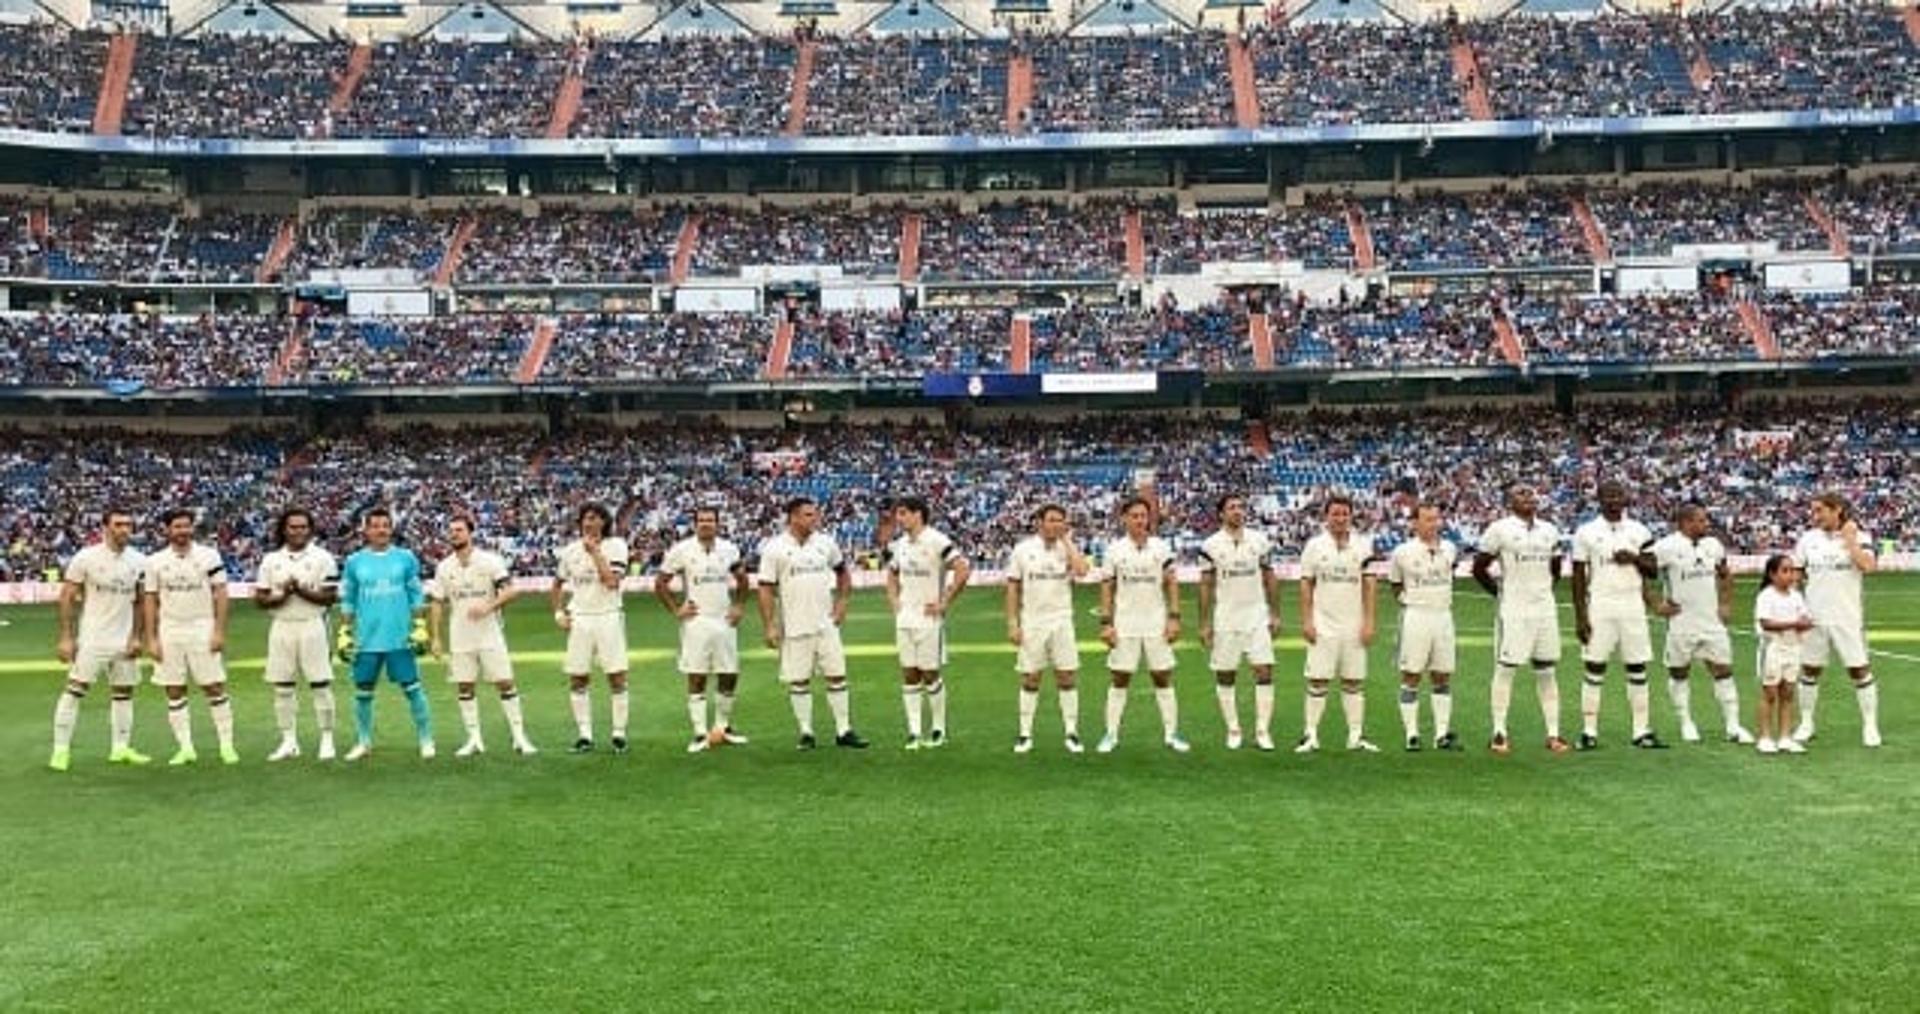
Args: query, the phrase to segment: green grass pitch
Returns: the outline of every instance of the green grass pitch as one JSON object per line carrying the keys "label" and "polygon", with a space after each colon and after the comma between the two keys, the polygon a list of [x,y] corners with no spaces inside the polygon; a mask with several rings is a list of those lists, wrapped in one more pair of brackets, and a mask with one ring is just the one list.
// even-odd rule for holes
{"label": "green grass pitch", "polygon": [[[243,765],[207,764],[210,728],[195,701],[203,764],[190,770],[108,768],[104,692],[86,700],[71,773],[43,769],[58,675],[48,609],[0,609],[0,1010],[226,1010],[1001,1009],[1913,1009],[1920,985],[1920,576],[1872,578],[1867,590],[1888,746],[1862,749],[1852,691],[1830,671],[1811,755],[1769,758],[1717,741],[1654,755],[1626,749],[1624,692],[1611,676],[1601,753],[1552,758],[1543,751],[1530,680],[1515,686],[1516,754],[1486,754],[1490,602],[1462,584],[1463,659],[1455,715],[1468,753],[1402,755],[1386,634],[1373,652],[1368,724],[1381,756],[1228,753],[1198,644],[1181,645],[1179,684],[1189,757],[1162,750],[1146,680],[1137,681],[1119,754],[1066,756],[1050,687],[1042,702],[1036,753],[1012,755],[1016,689],[995,590],[970,593],[953,622],[951,748],[907,755],[883,599],[860,595],[850,622],[856,723],[876,749],[795,754],[790,718],[764,651],[749,656],[736,723],[755,743],[691,758],[670,624],[650,598],[630,603],[637,690],[633,755],[573,757],[557,635],[541,604],[523,601],[510,624],[539,758],[512,757],[496,703],[482,691],[491,754],[458,762],[459,721],[438,663],[427,666],[442,756],[429,764],[411,754],[401,697],[382,687],[379,754],[364,766],[263,763],[276,737],[259,669],[263,623],[245,606],[230,638]],[[1301,723],[1297,602],[1289,588],[1277,734],[1290,742]],[[171,746],[156,690],[141,689],[135,744],[159,756]],[[1083,673],[1082,733],[1097,737],[1105,675]],[[1578,680],[1571,658],[1562,668],[1563,722],[1578,731]],[[1677,740],[1663,681],[1655,681],[1655,728]],[[1752,722],[1751,654],[1737,639],[1743,707]],[[1715,705],[1702,678],[1693,705],[1704,730],[1717,729]],[[1331,748],[1342,742],[1337,705],[1322,726]]]}

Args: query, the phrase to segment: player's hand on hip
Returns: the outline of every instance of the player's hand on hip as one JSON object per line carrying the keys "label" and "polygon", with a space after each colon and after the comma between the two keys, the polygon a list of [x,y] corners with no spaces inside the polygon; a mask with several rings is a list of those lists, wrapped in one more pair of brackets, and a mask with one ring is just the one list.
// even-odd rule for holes
{"label": "player's hand on hip", "polygon": [[945,609],[943,605],[937,602],[929,602],[923,606],[923,615],[930,618],[938,619],[944,616]]}
{"label": "player's hand on hip", "polygon": [[[1680,614],[1683,610],[1681,605],[1671,600],[1665,600],[1660,605],[1657,610],[1657,614],[1668,619]],[[1724,615],[1721,622],[1725,622]]]}
{"label": "player's hand on hip", "polygon": [[56,653],[58,658],[61,663],[70,665],[74,662],[76,654],[76,647],[74,639],[70,636],[63,635],[57,640]]}
{"label": "player's hand on hip", "polygon": [[474,604],[467,609],[467,618],[474,621],[480,621],[485,619],[492,611],[491,607],[484,604]]}
{"label": "player's hand on hip", "polygon": [[690,620],[699,615],[698,605],[691,601],[686,601],[677,609],[675,615],[682,621]]}

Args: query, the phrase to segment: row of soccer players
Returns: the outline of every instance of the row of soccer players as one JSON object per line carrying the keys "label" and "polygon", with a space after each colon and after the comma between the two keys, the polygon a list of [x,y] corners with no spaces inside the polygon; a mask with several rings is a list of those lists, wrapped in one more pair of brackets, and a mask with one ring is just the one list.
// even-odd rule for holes
{"label": "row of soccer players", "polygon": [[[449,522],[449,552],[429,586],[413,553],[393,543],[392,516],[377,508],[363,518],[364,546],[340,566],[314,541],[310,514],[285,512],[256,582],[255,603],[271,613],[266,671],[283,740],[270,759],[298,757],[295,692],[301,680],[311,689],[322,760],[333,756],[332,654],[350,659],[357,733],[348,760],[370,752],[374,691],[383,672],[406,696],[424,757],[435,750],[416,654],[445,656],[467,733],[461,756],[484,750],[475,689],[482,679],[496,685],[517,752],[530,753],[501,614],[515,594],[504,559],[476,547],[471,520]],[[192,512],[174,509],[162,518],[168,546],[147,558],[131,548],[132,517],[110,512],[100,541],[72,558],[61,597],[59,655],[71,670],[55,712],[53,768],[66,769],[80,700],[103,675],[112,687],[110,760],[145,763],[131,745],[131,698],[143,652],[167,698],[177,765],[195,762],[187,684],[203,688],[226,763],[237,762],[222,656],[228,608],[223,560],[195,539]],[[1700,739],[1690,715],[1688,674],[1697,662],[1709,669],[1730,740],[1753,742],[1740,722],[1727,627],[1732,593],[1725,552],[1698,506],[1682,511],[1675,532],[1659,541],[1625,513],[1626,489],[1613,482],[1600,487],[1601,514],[1573,537],[1573,600],[1586,668],[1579,747],[1597,748],[1601,690],[1611,656],[1625,663],[1635,746],[1662,747],[1648,720],[1649,611],[1668,617],[1665,661],[1684,740]],[[785,530],[764,545],[758,571],[758,607],[805,750],[814,747],[812,680],[823,679],[839,746],[868,746],[852,726],[841,628],[852,587],[844,554],[819,528],[819,507],[803,498],[787,504]],[[1764,736],[1761,747],[1811,739],[1819,673],[1836,653],[1857,685],[1865,743],[1878,746],[1877,696],[1862,635],[1861,574],[1876,563],[1841,499],[1821,496],[1792,560],[1808,572],[1805,602],[1785,579],[1780,621],[1763,619],[1765,681],[1799,668],[1800,724],[1789,737]],[[1537,515],[1537,494],[1524,485],[1509,491],[1510,514],[1487,529],[1473,561],[1474,578],[1498,599],[1492,750],[1510,750],[1507,716],[1516,671],[1534,669],[1551,750],[1570,750],[1558,727],[1560,531]],[[1338,682],[1352,750],[1375,750],[1363,733],[1365,667],[1376,624],[1373,539],[1352,529],[1352,502],[1335,496],[1301,558],[1302,635],[1308,644],[1302,752],[1314,751],[1327,698]],[[680,622],[680,671],[688,677],[689,751],[746,740],[731,725],[739,668],[738,626],[752,588],[739,548],[720,535],[717,511],[699,511],[694,534],[667,552],[654,591]],[[1272,751],[1274,640],[1279,631],[1279,586],[1268,538],[1248,525],[1245,497],[1220,501],[1221,527],[1202,544],[1199,639],[1208,649],[1230,750],[1243,744],[1234,682],[1244,664],[1254,675],[1255,746]],[[1132,676],[1144,665],[1154,686],[1166,746],[1185,752],[1171,680],[1182,618],[1171,545],[1151,533],[1155,511],[1145,498],[1123,507],[1124,536],[1109,545],[1100,587],[1100,624],[1111,678],[1099,751],[1117,749]],[[1016,752],[1031,750],[1042,675],[1055,674],[1066,749],[1081,752],[1072,585],[1093,572],[1058,507],[1045,507],[1011,558],[1005,595],[1008,629],[1022,677]],[[589,505],[578,514],[579,538],[558,551],[550,601],[563,631],[578,753],[596,748],[589,685],[596,667],[609,683],[612,750],[627,749],[627,652],[621,583],[629,558],[605,508]],[[926,503],[907,497],[894,511],[900,532],[886,548],[887,593],[895,618],[910,750],[946,742],[944,616],[967,585],[971,567],[949,537],[928,525]],[[1451,676],[1457,667],[1452,602],[1457,550],[1441,536],[1441,510],[1422,504],[1410,539],[1392,552],[1387,571],[1403,608],[1397,656],[1406,748],[1419,750],[1418,688],[1428,681],[1436,747],[1453,750]],[[326,617],[337,604],[343,619],[330,645]]]}

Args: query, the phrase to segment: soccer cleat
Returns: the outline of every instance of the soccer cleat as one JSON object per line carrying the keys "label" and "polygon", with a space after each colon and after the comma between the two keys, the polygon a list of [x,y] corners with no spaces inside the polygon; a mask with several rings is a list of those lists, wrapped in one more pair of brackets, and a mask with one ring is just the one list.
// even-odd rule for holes
{"label": "soccer cleat", "polygon": [[1378,746],[1363,738],[1359,738],[1348,741],[1347,748],[1349,752],[1380,753]]}
{"label": "soccer cleat", "polygon": [[1757,742],[1756,747],[1757,752],[1764,755],[1771,755],[1779,752],[1779,747],[1774,739],[1768,738],[1762,738]]}
{"label": "soccer cleat", "polygon": [[697,735],[692,737],[686,748],[686,752],[690,754],[694,754],[707,751],[709,748],[709,740],[707,736],[703,735]]}
{"label": "soccer cleat", "polygon": [[1027,736],[1021,736],[1017,738],[1013,748],[1013,752],[1018,755],[1024,755],[1030,753],[1033,747],[1032,738]]}
{"label": "soccer cleat", "polygon": [[52,771],[61,772],[69,771],[71,760],[71,752],[69,748],[55,748],[52,752],[47,765]]}
{"label": "soccer cleat", "polygon": [[484,746],[478,739],[469,739],[458,748],[455,753],[455,758],[466,758],[484,753]]}
{"label": "soccer cleat", "polygon": [[629,751],[629,744],[627,738],[622,735],[615,735],[610,738],[610,745],[613,753],[617,755],[626,755]]}
{"label": "soccer cleat", "polygon": [[1546,748],[1552,753],[1557,755],[1569,753],[1573,748],[1564,738],[1557,736],[1550,736],[1546,742]]}
{"label": "soccer cleat", "polygon": [[944,746],[947,742],[947,735],[944,729],[935,728],[931,733],[925,743],[925,749],[936,749]]}
{"label": "soccer cleat", "polygon": [[811,733],[803,733],[798,738],[796,746],[796,750],[809,751],[816,749],[817,744],[816,737]]}
{"label": "soccer cleat", "polygon": [[836,746],[846,749],[863,750],[868,749],[870,745],[869,741],[860,736],[855,730],[850,730],[835,737]]}
{"label": "soccer cleat", "polygon": [[[1511,750],[1510,741],[1505,733],[1495,733],[1490,742],[1489,748],[1492,753],[1502,756],[1508,755]],[[1549,748],[1551,748],[1553,740],[1549,739]]]}
{"label": "soccer cleat", "polygon": [[1575,748],[1582,752],[1597,750],[1600,746],[1598,738],[1591,734],[1582,732],[1576,740]]}
{"label": "soccer cleat", "polygon": [[1176,753],[1184,754],[1190,752],[1191,746],[1179,733],[1175,732],[1165,736],[1163,740],[1165,746]]}
{"label": "soccer cleat", "polygon": [[1869,726],[1863,728],[1862,735],[1863,746],[1869,748],[1878,748],[1883,744],[1880,732],[1877,727]]}
{"label": "soccer cleat", "polygon": [[1272,753],[1277,748],[1270,732],[1264,731],[1257,731],[1255,737],[1255,745],[1258,751]]}
{"label": "soccer cleat", "polygon": [[123,764],[133,766],[143,766],[151,763],[152,758],[135,750],[129,746],[114,748],[109,754],[108,763],[113,764]]}
{"label": "soccer cleat", "polygon": [[1698,743],[1702,741],[1701,733],[1695,723],[1689,720],[1683,723],[1681,731],[1681,740],[1686,743]]}
{"label": "soccer cleat", "polygon": [[749,745],[749,738],[736,732],[730,725],[720,730],[721,741],[728,745],[739,746]]}
{"label": "soccer cleat", "polygon": [[1319,750],[1319,744],[1316,737],[1308,736],[1304,736],[1297,743],[1293,751],[1296,754],[1306,754],[1315,752]]}
{"label": "soccer cleat", "polygon": [[1670,747],[1654,733],[1650,731],[1633,738],[1630,745],[1639,749],[1664,750]]}
{"label": "soccer cleat", "polygon": [[331,761],[336,759],[336,750],[334,741],[331,736],[325,736],[320,741],[316,756],[318,761]]}
{"label": "soccer cleat", "polygon": [[904,745],[904,749],[909,752],[916,752],[922,749],[923,745],[920,737],[915,735],[909,734]]}
{"label": "soccer cleat", "polygon": [[1102,754],[1110,754],[1116,751],[1119,745],[1119,737],[1115,734],[1110,732],[1105,734],[1096,746],[1096,752]]}
{"label": "soccer cleat", "polygon": [[1800,755],[1807,753],[1807,748],[1804,743],[1790,738],[1782,741],[1777,745],[1781,753]]}
{"label": "soccer cleat", "polygon": [[1457,751],[1461,749],[1457,735],[1450,731],[1445,734],[1436,738],[1434,748],[1441,751]]}
{"label": "soccer cleat", "polygon": [[528,740],[523,739],[515,743],[513,748],[515,753],[522,756],[533,756],[539,753],[538,749]]}
{"label": "soccer cleat", "polygon": [[223,764],[230,766],[240,764],[241,758],[237,750],[232,745],[222,745],[219,750],[219,755]]}
{"label": "soccer cleat", "polygon": [[1743,727],[1737,725],[1728,729],[1726,733],[1727,742],[1743,745],[1753,745],[1755,741],[1753,734]]}
{"label": "soccer cleat", "polygon": [[301,750],[297,740],[285,739],[280,744],[276,750],[267,757],[268,762],[277,762],[301,757]]}
{"label": "soccer cleat", "polygon": [[1064,746],[1068,753],[1077,755],[1084,753],[1085,748],[1081,740],[1077,734],[1070,733],[1065,737]]}
{"label": "soccer cleat", "polygon": [[363,742],[356,742],[354,746],[347,752],[344,759],[348,762],[354,762],[367,758],[372,753],[370,744]]}
{"label": "soccer cleat", "polygon": [[437,755],[437,747],[431,740],[423,741],[419,744],[419,755],[422,760],[433,760]]}
{"label": "soccer cleat", "polygon": [[1796,728],[1790,737],[1795,741],[1804,744],[1811,742],[1815,736],[1815,730],[1811,724],[1802,721]]}
{"label": "soccer cleat", "polygon": [[570,748],[570,752],[576,754],[584,754],[593,752],[595,748],[593,741],[589,738],[582,737],[577,739]]}
{"label": "soccer cleat", "polygon": [[1419,735],[1412,735],[1407,737],[1405,744],[1405,752],[1420,752],[1422,749],[1422,743]]}
{"label": "soccer cleat", "polygon": [[192,747],[182,747],[177,750],[168,761],[169,766],[185,766],[195,764],[197,760],[197,753]]}
{"label": "soccer cleat", "polygon": [[1225,742],[1226,749],[1230,751],[1236,751],[1242,748],[1243,744],[1243,735],[1241,729],[1232,729],[1227,732]]}

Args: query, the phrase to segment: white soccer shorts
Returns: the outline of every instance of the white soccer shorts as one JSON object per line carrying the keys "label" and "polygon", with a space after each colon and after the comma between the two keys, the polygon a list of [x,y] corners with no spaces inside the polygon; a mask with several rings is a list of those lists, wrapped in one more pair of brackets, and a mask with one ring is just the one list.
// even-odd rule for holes
{"label": "white soccer shorts", "polygon": [[333,679],[332,656],[327,627],[323,620],[316,619],[301,621],[276,621],[270,625],[264,677],[269,684],[291,684],[302,678],[309,684],[328,682]]}
{"label": "white soccer shorts", "polygon": [[1131,674],[1137,671],[1143,660],[1150,672],[1169,672],[1175,668],[1175,654],[1163,636],[1119,637],[1108,655],[1108,667],[1111,671]]}
{"label": "white soccer shorts", "polygon": [[896,647],[901,667],[926,672],[937,672],[945,666],[947,660],[946,645],[943,626],[922,628],[896,628]]}
{"label": "white soccer shorts", "polygon": [[1362,644],[1358,633],[1340,635],[1321,632],[1316,641],[1307,647],[1305,672],[1309,681],[1364,681],[1367,669],[1367,647]]}
{"label": "white soccer shorts", "polygon": [[1451,674],[1457,670],[1457,641],[1454,621],[1450,612],[1436,609],[1410,609],[1402,614],[1396,654],[1398,669],[1401,673],[1438,673]]}
{"label": "white soccer shorts", "polygon": [[152,681],[155,685],[166,687],[186,686],[190,680],[194,685],[207,686],[227,682],[221,654],[210,651],[205,635],[196,634],[184,640],[162,641],[163,660],[154,669]]}
{"label": "white soccer shorts", "polygon": [[1211,672],[1237,672],[1243,661],[1250,666],[1272,666],[1274,662],[1273,642],[1267,627],[1261,627],[1253,630],[1214,631],[1209,663]]}
{"label": "white soccer shorts", "polygon": [[1078,672],[1080,664],[1077,642],[1071,621],[1061,621],[1042,626],[1023,628],[1022,642],[1018,647],[1016,669],[1020,674],[1036,674],[1050,668],[1057,672]]}
{"label": "white soccer shorts", "polygon": [[75,659],[67,675],[70,681],[91,687],[104,673],[110,686],[119,687],[137,686],[140,681],[138,660],[126,657],[124,644],[114,648],[101,648],[82,643],[76,647]]}
{"label": "white soccer shorts", "polygon": [[1823,668],[1831,655],[1837,655],[1843,667],[1848,669],[1863,668],[1869,665],[1869,657],[1864,632],[1860,627],[1817,624],[1805,634],[1803,649],[1804,666]]}
{"label": "white soccer shorts", "polygon": [[838,628],[829,627],[815,635],[783,638],[780,648],[780,680],[788,685],[810,681],[815,675],[830,679],[841,679],[847,676],[846,655]]}
{"label": "white soccer shorts", "polygon": [[1697,662],[1718,667],[1732,666],[1732,655],[1729,634],[1724,626],[1688,629],[1670,625],[1666,636],[1663,661],[1668,669],[1684,669]]}
{"label": "white soccer shorts", "polygon": [[1763,644],[1758,652],[1759,658],[1758,674],[1762,686],[1792,686],[1800,678],[1803,662],[1801,647],[1791,644],[1775,642]]}
{"label": "white soccer shorts", "polygon": [[681,623],[678,670],[685,675],[736,674],[740,671],[738,629],[721,618],[697,616]]}
{"label": "white soccer shorts", "polygon": [[478,651],[451,652],[448,657],[448,679],[455,684],[472,684],[483,680],[497,684],[513,682],[514,676],[510,654],[504,649],[495,648]]}
{"label": "white soccer shorts", "polygon": [[625,673],[629,667],[624,612],[574,616],[569,634],[564,668],[566,674],[573,676],[589,675],[597,663],[602,673]]}
{"label": "white soccer shorts", "polygon": [[1584,662],[1605,663],[1617,652],[1625,665],[1645,665],[1652,660],[1652,647],[1647,623],[1644,618],[1628,617],[1590,618],[1591,631],[1582,653]]}
{"label": "white soccer shorts", "polygon": [[1561,639],[1557,616],[1502,618],[1496,620],[1496,658],[1499,664],[1510,667],[1524,667],[1535,661],[1557,663],[1561,657]]}

